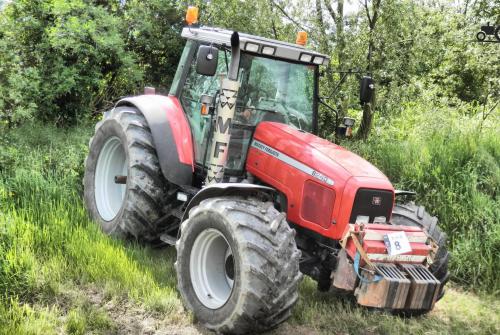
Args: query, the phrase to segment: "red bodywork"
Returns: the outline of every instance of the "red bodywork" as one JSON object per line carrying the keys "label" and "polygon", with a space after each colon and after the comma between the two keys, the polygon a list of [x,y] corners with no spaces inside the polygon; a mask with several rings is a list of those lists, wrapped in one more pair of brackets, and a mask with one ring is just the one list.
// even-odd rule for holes
{"label": "red bodywork", "polygon": [[162,96],[162,106],[163,104],[171,128],[178,154],[179,161],[184,164],[191,165],[193,172],[194,170],[194,162],[193,157],[194,153],[190,127],[182,107],[178,99],[174,96],[168,96],[166,97]]}
{"label": "red bodywork", "polygon": [[[337,145],[309,133],[303,132],[285,124],[270,122],[262,122],[257,127],[254,135],[254,139],[284,154],[334,181],[333,185],[321,180],[270,154],[253,146],[249,148],[246,165],[247,170],[258,178],[282,192],[287,198],[287,219],[298,225],[332,239],[338,239],[342,238],[348,227],[350,216],[356,193],[359,188],[369,188],[381,190],[390,190],[394,195],[394,188],[385,175],[372,165],[360,157]],[[303,201],[306,181],[311,181],[333,191],[334,199],[333,210],[329,213],[320,214],[329,217],[328,224],[322,225],[305,219],[301,208]]]}

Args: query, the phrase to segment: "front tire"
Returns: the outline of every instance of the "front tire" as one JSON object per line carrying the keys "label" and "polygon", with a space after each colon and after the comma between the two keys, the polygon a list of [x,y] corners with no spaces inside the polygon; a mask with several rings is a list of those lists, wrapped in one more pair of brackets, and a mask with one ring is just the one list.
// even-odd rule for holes
{"label": "front tire", "polygon": [[[95,132],[89,143],[89,153],[85,161],[84,194],[85,205],[93,219],[98,222],[105,233],[119,237],[132,236],[137,239],[150,241],[156,239],[160,230],[155,224],[162,214],[168,189],[168,185],[162,174],[150,130],[144,117],[138,110],[132,107],[119,107],[112,110],[107,117],[96,125]],[[122,178],[121,184],[114,181],[117,176]]]}
{"label": "front tire", "polygon": [[176,244],[177,252],[176,266],[179,290],[187,308],[193,312],[198,322],[212,330],[223,333],[252,333],[264,331],[274,327],[289,318],[292,309],[298,298],[298,285],[302,277],[299,268],[300,253],[295,244],[295,231],[290,228],[284,216],[275,209],[272,203],[265,203],[255,199],[225,197],[204,200],[190,211],[189,217],[181,226],[181,237]]}
{"label": "front tire", "polygon": [[[392,214],[392,224],[397,225],[415,226],[420,228],[427,232],[437,244],[439,249],[434,259],[434,263],[430,265],[429,269],[432,273],[441,283],[440,291],[438,297],[438,301],[444,294],[444,287],[449,278],[448,264],[450,255],[447,249],[447,237],[445,233],[441,231],[438,225],[438,219],[427,212],[423,206],[418,206],[412,203],[399,204],[397,203],[394,207]],[[421,311],[404,311],[412,315],[428,313],[429,310],[425,310]]]}

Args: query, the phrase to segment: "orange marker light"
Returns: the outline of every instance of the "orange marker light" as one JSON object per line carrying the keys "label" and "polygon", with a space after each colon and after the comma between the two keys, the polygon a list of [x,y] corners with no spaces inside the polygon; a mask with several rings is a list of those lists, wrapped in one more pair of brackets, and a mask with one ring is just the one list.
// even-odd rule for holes
{"label": "orange marker light", "polygon": [[188,25],[191,25],[197,22],[198,22],[198,17],[199,11],[198,13],[198,8],[194,6],[189,6],[187,11],[185,19]]}
{"label": "orange marker light", "polygon": [[201,112],[200,110],[201,115],[208,115],[208,110],[207,105],[203,104],[201,106]]}
{"label": "orange marker light", "polygon": [[303,46],[307,43],[307,32],[303,31],[300,31],[297,33],[296,44]]}

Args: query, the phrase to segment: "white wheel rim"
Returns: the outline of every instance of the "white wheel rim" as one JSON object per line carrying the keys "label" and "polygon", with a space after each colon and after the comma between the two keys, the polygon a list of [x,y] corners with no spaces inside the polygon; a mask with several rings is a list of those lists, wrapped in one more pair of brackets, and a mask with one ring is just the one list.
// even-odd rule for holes
{"label": "white wheel rim", "polygon": [[120,175],[127,176],[127,170],[128,164],[125,152],[119,137],[111,137],[106,142],[102,148],[98,158],[95,173],[95,200],[98,211],[103,220],[110,221],[114,219],[121,208],[126,192],[126,184],[119,184],[115,183],[115,177]]}
{"label": "white wheel rim", "polygon": [[202,304],[211,309],[217,309],[221,307],[228,301],[231,294],[234,282],[234,263],[230,246],[223,234],[219,231],[215,229],[207,229],[200,233],[193,245],[190,257],[190,275],[193,288],[198,298]]}

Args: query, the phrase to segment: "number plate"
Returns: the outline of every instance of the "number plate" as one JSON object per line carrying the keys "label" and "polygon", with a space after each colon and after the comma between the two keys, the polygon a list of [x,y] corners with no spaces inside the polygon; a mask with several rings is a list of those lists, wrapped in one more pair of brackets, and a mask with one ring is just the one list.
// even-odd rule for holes
{"label": "number plate", "polygon": [[413,251],[412,250],[409,241],[405,232],[403,231],[395,232],[384,235],[384,242],[387,248],[389,256],[397,255]]}

